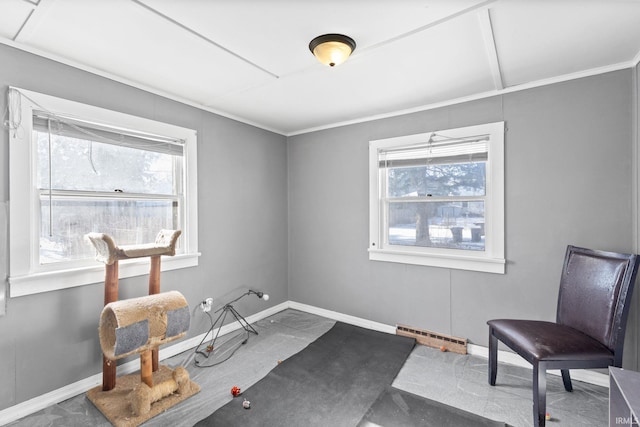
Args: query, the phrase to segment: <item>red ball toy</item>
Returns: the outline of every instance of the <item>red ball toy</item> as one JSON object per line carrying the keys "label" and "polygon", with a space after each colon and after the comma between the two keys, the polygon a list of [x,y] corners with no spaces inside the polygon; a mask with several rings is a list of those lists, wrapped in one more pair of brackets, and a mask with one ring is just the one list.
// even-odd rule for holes
{"label": "red ball toy", "polygon": [[235,397],[236,397],[241,394],[241,389],[239,387],[235,386],[234,385],[231,389],[231,394]]}

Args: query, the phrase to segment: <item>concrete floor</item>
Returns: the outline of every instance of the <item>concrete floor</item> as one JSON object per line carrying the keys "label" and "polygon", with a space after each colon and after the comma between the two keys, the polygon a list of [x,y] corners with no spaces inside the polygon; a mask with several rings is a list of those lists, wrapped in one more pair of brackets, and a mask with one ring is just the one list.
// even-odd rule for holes
{"label": "concrete floor", "polygon": [[[144,427],[191,426],[231,400],[230,388],[235,385],[245,390],[267,374],[279,362],[298,352],[333,326],[333,320],[294,310],[287,310],[252,324],[260,334],[251,336],[246,344],[237,346],[237,350],[227,361],[212,367],[196,367],[194,363],[195,352],[189,351],[160,362],[172,368],[184,366],[202,390],[196,395],[143,424]],[[393,383],[395,387],[518,427],[532,426],[532,409],[531,370],[507,365],[499,365],[497,386],[492,387],[487,384],[487,360],[479,357],[449,353],[417,345]],[[553,419],[546,425],[579,427],[594,426],[601,427],[608,425],[608,389],[575,381],[573,393],[565,392],[560,377],[548,376],[547,387],[547,409]],[[106,427],[111,425],[83,394],[47,408],[8,425],[14,427],[64,426],[69,427]],[[228,348],[233,348],[243,337],[232,338],[230,333]],[[212,362],[198,355],[201,366]]]}

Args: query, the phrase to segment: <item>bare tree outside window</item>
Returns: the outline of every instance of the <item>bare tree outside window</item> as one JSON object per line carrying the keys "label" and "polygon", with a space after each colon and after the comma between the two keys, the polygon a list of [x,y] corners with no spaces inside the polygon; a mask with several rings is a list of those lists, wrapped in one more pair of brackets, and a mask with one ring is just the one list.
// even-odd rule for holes
{"label": "bare tree outside window", "polygon": [[381,261],[505,274],[504,243],[504,122],[489,123],[369,141],[369,260]]}
{"label": "bare tree outside window", "polygon": [[484,203],[482,199],[486,192],[486,162],[476,162],[429,165],[425,159],[426,166],[410,167],[392,167],[387,170],[388,190],[388,239],[390,244],[397,245],[452,248],[483,251],[484,247]]}

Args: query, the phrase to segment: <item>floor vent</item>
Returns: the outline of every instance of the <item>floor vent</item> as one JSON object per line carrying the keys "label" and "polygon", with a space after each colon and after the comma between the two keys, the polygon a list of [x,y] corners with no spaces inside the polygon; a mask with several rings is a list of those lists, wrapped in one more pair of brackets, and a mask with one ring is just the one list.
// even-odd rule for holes
{"label": "floor vent", "polygon": [[419,344],[439,349],[443,351],[449,351],[461,354],[467,354],[467,339],[454,337],[441,334],[429,331],[401,325],[397,325],[396,334],[399,335],[414,338]]}

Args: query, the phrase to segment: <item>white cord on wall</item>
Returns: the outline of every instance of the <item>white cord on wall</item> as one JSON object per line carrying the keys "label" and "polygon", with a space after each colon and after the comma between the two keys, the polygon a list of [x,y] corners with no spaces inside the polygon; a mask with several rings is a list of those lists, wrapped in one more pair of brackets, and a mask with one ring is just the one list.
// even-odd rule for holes
{"label": "white cord on wall", "polygon": [[8,289],[7,283],[8,275],[8,221],[9,201],[2,201],[0,204],[0,316],[3,316],[6,312],[6,297]]}

